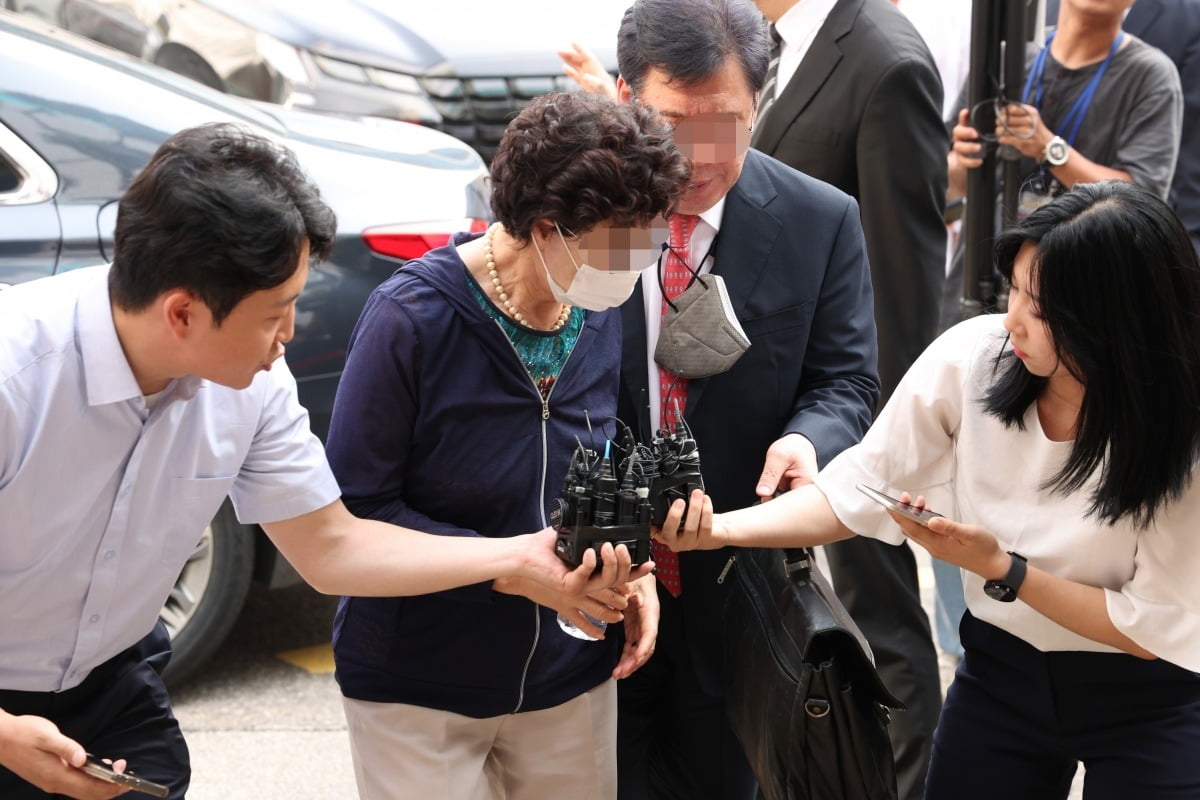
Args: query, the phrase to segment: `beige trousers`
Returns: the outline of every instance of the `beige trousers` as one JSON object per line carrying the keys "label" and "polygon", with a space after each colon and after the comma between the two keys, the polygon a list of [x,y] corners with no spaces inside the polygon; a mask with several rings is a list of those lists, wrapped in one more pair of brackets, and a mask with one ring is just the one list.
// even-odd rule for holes
{"label": "beige trousers", "polygon": [[379,703],[343,698],[360,800],[611,800],[616,797],[616,683],[611,678],[590,691],[554,708],[476,719],[451,712],[397,703]]}

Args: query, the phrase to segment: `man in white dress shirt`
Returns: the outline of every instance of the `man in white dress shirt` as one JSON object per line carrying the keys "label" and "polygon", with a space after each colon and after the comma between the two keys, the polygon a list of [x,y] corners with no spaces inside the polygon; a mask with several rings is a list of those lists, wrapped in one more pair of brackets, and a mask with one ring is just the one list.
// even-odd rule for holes
{"label": "man in white dress shirt", "polygon": [[553,531],[491,541],[434,536],[354,517],[347,511],[281,354],[293,334],[296,303],[313,260],[329,253],[336,219],[289,153],[233,125],[209,125],[184,131],[166,140],[120,201],[113,265],[74,271],[0,292],[0,677],[0,797],[10,800],[59,796],[106,799],[122,789],[81,772],[86,750],[170,788],[170,798],[183,798],[191,778],[187,750],[160,677],[171,648],[157,614],[200,533],[228,494],[242,523],[259,523],[300,574],[321,592],[377,596],[420,594],[512,575],[525,576],[574,595],[629,576],[628,553],[606,559],[603,575],[589,580],[593,559],[572,573],[553,555]]}

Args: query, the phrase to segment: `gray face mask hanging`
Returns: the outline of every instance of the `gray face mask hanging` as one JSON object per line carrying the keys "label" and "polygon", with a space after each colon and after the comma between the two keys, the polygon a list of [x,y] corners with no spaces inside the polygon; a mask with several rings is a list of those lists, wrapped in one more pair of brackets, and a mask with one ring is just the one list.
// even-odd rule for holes
{"label": "gray face mask hanging", "polygon": [[669,304],[661,329],[654,356],[656,363],[677,376],[688,379],[708,377],[729,370],[751,345],[735,314],[723,279],[716,274],[700,275],[693,270],[695,277],[691,285]]}

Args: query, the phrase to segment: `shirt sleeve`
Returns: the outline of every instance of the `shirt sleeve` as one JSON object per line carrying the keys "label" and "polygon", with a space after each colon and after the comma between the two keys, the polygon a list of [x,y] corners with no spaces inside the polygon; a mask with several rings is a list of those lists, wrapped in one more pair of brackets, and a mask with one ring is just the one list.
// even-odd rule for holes
{"label": "shirt sleeve", "polygon": [[1200,584],[1200,541],[1195,534],[1200,527],[1200,487],[1194,481],[1181,500],[1171,506],[1164,516],[1161,511],[1157,523],[1139,534],[1132,578],[1118,590],[1106,590],[1107,611],[1115,627],[1138,644],[1158,657],[1194,672],[1200,672],[1200,596],[1195,588]]}
{"label": "shirt sleeve", "polygon": [[250,448],[229,494],[239,519],[244,524],[265,523],[291,519],[321,508],[338,499],[340,493],[319,440],[310,430],[308,413],[298,402],[296,381],[283,359],[279,359],[268,372],[261,373],[255,380],[263,394],[262,410]]}
{"label": "shirt sleeve", "polygon": [[955,326],[930,345],[911,367],[861,443],[843,452],[819,473],[815,483],[826,496],[838,518],[854,532],[894,544],[904,542],[904,536],[883,507],[857,490],[860,483],[896,497],[904,490],[915,496],[924,494],[931,508],[950,517],[954,514],[953,486],[956,442],[976,351],[1003,334],[994,317],[977,317]]}
{"label": "shirt sleeve", "polygon": [[1156,193],[1165,200],[1173,176],[1179,151],[1183,118],[1183,98],[1178,72],[1172,63],[1164,56],[1153,61],[1143,77],[1144,94],[1128,111],[1118,135],[1117,149],[1113,163],[1107,166],[1129,172],[1135,183]]}

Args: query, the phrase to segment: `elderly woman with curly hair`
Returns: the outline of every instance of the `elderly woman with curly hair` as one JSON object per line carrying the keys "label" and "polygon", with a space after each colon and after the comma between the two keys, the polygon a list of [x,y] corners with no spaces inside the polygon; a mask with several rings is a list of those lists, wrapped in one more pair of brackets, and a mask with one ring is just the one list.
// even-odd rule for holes
{"label": "elderly woman with curly hair", "polygon": [[[586,95],[550,94],[535,101],[510,124],[492,163],[494,224],[483,234],[459,234],[449,244],[407,264],[373,292],[354,332],[334,411],[327,452],[348,506],[358,514],[448,536],[505,537],[546,528],[548,505],[561,486],[577,441],[596,441],[589,431],[615,414],[621,341],[618,307],[630,294],[650,251],[650,221],[671,211],[690,174],[686,162],[671,143],[670,130],[648,110]],[[558,596],[518,580],[502,580],[413,598],[342,598],[335,623],[334,648],[361,798],[615,797],[616,682],[648,659],[657,630],[657,598],[649,575],[629,585],[629,595],[608,591],[595,598]],[[589,641],[569,635],[556,622],[556,610],[593,636],[601,633],[583,612],[600,621],[625,621],[624,635]],[[606,546],[603,557],[630,559]]]}

